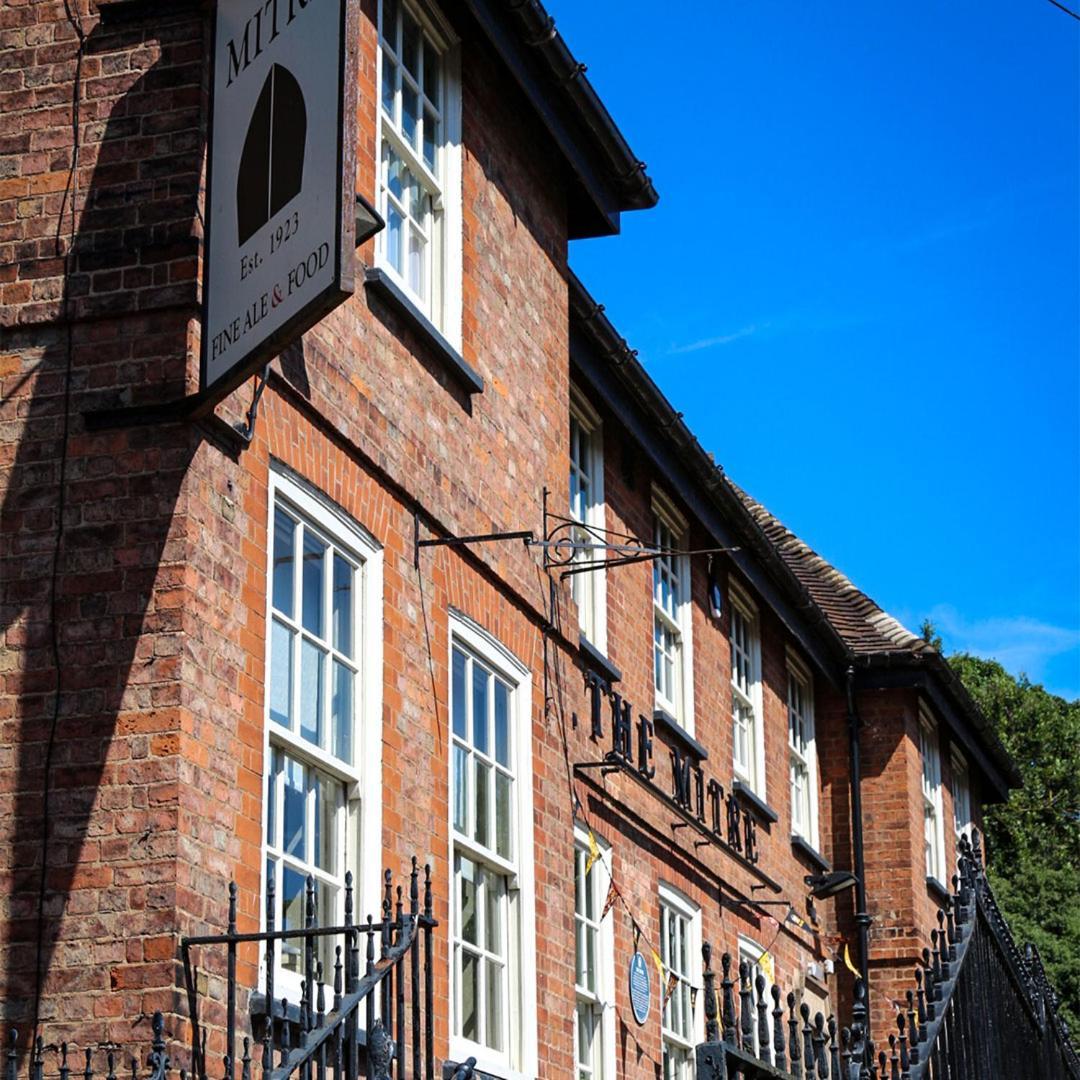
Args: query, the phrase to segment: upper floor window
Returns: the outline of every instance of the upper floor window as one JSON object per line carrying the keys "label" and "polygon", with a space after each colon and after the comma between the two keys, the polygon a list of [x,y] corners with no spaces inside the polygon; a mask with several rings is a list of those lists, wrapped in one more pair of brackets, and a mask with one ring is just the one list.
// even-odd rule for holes
{"label": "upper floor window", "polygon": [[574,852],[575,868],[575,1057],[578,1080],[614,1080],[614,1015],[613,1008],[614,970],[612,913],[602,914],[610,880],[603,857],[592,859],[587,833],[576,827]]}
{"label": "upper floor window", "polygon": [[969,839],[972,822],[972,811],[969,768],[966,760],[960,751],[954,747],[951,755],[954,828],[957,836],[967,835]]}
{"label": "upper floor window", "polygon": [[435,15],[404,0],[379,0],[380,73],[379,146],[377,202],[387,225],[377,238],[377,258],[412,298],[418,307],[455,345],[460,333],[460,163],[458,157],[459,89],[448,29],[436,23]]}
{"label": "upper floor window", "polygon": [[700,909],[677,891],[661,883],[660,892],[660,953],[667,983],[661,990],[663,1003],[662,1022],[662,1080],[691,1080],[694,1074],[694,1047],[698,1039],[692,1002],[691,988],[700,985],[700,954],[701,938]]}
{"label": "upper floor window", "polygon": [[[604,525],[603,464],[603,440],[600,418],[581,394],[572,387],[569,426],[570,441],[569,504],[569,517],[583,527],[572,532],[574,541],[581,544],[600,544]],[[606,581],[604,568],[597,568],[570,576],[572,592],[578,608],[581,633],[602,652],[606,652]],[[577,562],[592,562],[603,558],[603,551],[585,550],[574,555]]]}
{"label": "upper floor window", "polygon": [[927,876],[943,882],[945,878],[944,839],[942,821],[941,768],[938,734],[935,722],[925,711],[920,711],[919,730],[921,765],[921,783],[924,823],[924,847]]}
{"label": "upper floor window", "polygon": [[679,553],[687,548],[688,530],[686,522],[670,502],[660,492],[653,490],[654,523],[653,545],[660,553],[653,560],[654,675],[656,704],[689,732],[693,734],[693,715],[690,580],[690,565],[688,556]]}
{"label": "upper floor window", "polygon": [[454,878],[452,980],[454,1016],[453,1031],[461,1058],[476,1055],[484,1070],[521,1069],[530,1044],[527,1021],[535,1012],[526,997],[531,983],[522,976],[532,949],[531,889],[531,791],[528,773],[528,672],[500,646],[472,624],[454,620],[451,653],[451,710],[452,732],[451,770],[452,862]]}
{"label": "upper floor window", "polygon": [[791,812],[791,828],[793,834],[801,837],[814,847],[818,847],[818,814],[816,745],[815,741],[812,682],[808,671],[789,655],[788,668],[787,707],[788,711]]}
{"label": "upper floor window", "polygon": [[743,780],[761,797],[765,798],[764,735],[761,720],[760,663],[760,641],[757,610],[742,592],[732,587],[730,598],[730,633],[733,739],[733,764],[736,778]]}
{"label": "upper floor window", "polygon": [[[374,705],[363,671],[372,669],[373,637],[381,626],[379,559],[372,543],[303,487],[272,473],[272,519],[267,696],[268,719],[264,825],[265,881],[274,885],[276,925],[283,930],[304,925],[305,883],[309,874],[315,881],[319,923],[332,926],[344,916],[344,876],[351,870],[361,889],[358,903],[375,899],[370,880],[365,891],[360,856],[370,854],[376,877],[379,857],[379,738],[374,723],[362,723]],[[297,989],[303,953],[298,943],[285,939],[278,954],[286,987]],[[333,958],[322,956],[327,971]]]}

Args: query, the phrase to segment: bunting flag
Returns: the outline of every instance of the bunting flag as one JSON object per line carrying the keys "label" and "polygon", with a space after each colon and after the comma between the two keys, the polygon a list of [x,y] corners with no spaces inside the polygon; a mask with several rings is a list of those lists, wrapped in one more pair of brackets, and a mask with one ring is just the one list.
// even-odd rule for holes
{"label": "bunting flag", "polygon": [[585,873],[587,875],[594,865],[601,857],[601,852],[595,836],[590,828],[588,835],[588,842],[589,852],[586,864]]}
{"label": "bunting flag", "polygon": [[848,945],[845,942],[843,953],[843,960],[845,965],[856,977],[861,978],[862,974],[854,965],[851,959]]}
{"label": "bunting flag", "polygon": [[763,976],[765,977],[767,984],[772,985],[775,981],[775,972],[774,959],[771,953],[767,950],[762,953],[757,962]]}
{"label": "bunting flag", "polygon": [[658,981],[660,987],[665,987],[664,966],[659,953],[655,949],[651,949],[651,953],[653,961],[658,973]]}
{"label": "bunting flag", "polygon": [[803,930],[809,929],[807,922],[798,915],[794,908],[790,908],[786,916],[784,921],[793,925]]}
{"label": "bunting flag", "polygon": [[604,903],[600,919],[603,921],[615,903],[618,897],[618,893],[616,889],[613,881],[609,884],[609,888]]}
{"label": "bunting flag", "polygon": [[664,989],[663,1001],[671,998],[677,988],[679,980],[677,974],[673,972],[669,972],[667,982]]}
{"label": "bunting flag", "polygon": [[691,1010],[696,1016],[696,1005],[699,989],[698,987],[691,987],[690,992]]}

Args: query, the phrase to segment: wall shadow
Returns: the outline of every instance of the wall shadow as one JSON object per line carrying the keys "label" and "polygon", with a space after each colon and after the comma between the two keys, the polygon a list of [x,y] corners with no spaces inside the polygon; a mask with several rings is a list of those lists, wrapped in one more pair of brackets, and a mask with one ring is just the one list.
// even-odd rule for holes
{"label": "wall shadow", "polygon": [[[62,317],[9,329],[4,348],[25,357],[24,376],[3,405],[20,423],[0,512],[0,628],[15,662],[8,676],[13,754],[1,791],[11,808],[4,825],[9,904],[0,987],[3,1017],[29,1039],[35,1021],[93,1019],[92,991],[115,989],[109,963],[96,962],[96,946],[139,933],[145,912],[129,910],[137,899],[154,908],[146,865],[166,858],[166,822],[149,798],[161,760],[149,755],[146,717],[179,703],[180,607],[168,607],[161,589],[183,557],[176,512],[184,477],[202,434],[179,423],[88,434],[83,421],[85,410],[129,403],[135,387],[149,400],[167,400],[184,392],[188,319],[194,310],[197,236],[193,228],[199,190],[201,87],[203,17],[184,3],[165,14],[145,7],[140,21],[96,25],[84,39],[78,113],[83,166],[94,166],[77,197],[78,229],[70,235],[72,195],[68,194],[60,249],[49,254],[63,257]],[[160,56],[116,99],[88,93],[90,75],[126,70],[124,60],[142,47]],[[17,268],[28,279],[44,271],[30,255]]]}

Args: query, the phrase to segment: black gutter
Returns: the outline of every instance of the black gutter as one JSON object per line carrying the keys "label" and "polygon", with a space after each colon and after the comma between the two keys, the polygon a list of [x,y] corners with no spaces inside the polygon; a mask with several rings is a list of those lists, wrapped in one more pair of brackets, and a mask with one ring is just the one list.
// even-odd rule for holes
{"label": "black gutter", "polygon": [[859,943],[859,965],[864,986],[866,1014],[870,1016],[869,943],[869,928],[872,920],[867,911],[861,784],[861,754],[860,735],[861,721],[858,714],[855,697],[855,672],[853,667],[849,666],[846,673],[846,690],[850,767],[853,867],[856,878],[856,909],[855,914]]}
{"label": "black gutter", "polygon": [[622,200],[621,209],[647,209],[657,205],[658,195],[647,173],[645,164],[636,157],[585,74],[585,65],[578,62],[555,27],[555,21],[539,0],[503,0],[504,6],[515,18],[525,42],[534,48],[574,106],[582,122],[598,143],[608,161]]}

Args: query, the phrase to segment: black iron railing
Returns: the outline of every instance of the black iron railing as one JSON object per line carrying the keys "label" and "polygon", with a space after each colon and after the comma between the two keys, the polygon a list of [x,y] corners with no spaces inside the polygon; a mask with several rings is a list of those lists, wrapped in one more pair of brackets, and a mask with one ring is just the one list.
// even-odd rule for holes
{"label": "black iron railing", "polygon": [[[343,925],[319,927],[317,885],[309,876],[305,886],[303,927],[275,928],[276,902],[272,883],[267,890],[265,931],[237,933],[236,884],[230,886],[228,931],[224,934],[184,938],[181,945],[192,1032],[192,1061],[195,1080],[208,1080],[207,1033],[212,1024],[203,1016],[206,994],[200,993],[196,952],[211,969],[221,967],[220,950],[224,950],[224,1046],[220,1075],[225,1080],[253,1080],[254,1072],[261,1072],[261,1080],[326,1080],[328,1073],[336,1080],[434,1080],[433,928],[430,868],[425,868],[421,910],[418,862],[413,859],[408,888],[408,911],[401,885],[395,891],[389,869],[385,874],[381,921],[355,922],[352,874],[346,875]],[[251,992],[236,978],[240,947],[258,944],[264,983],[262,994]],[[274,985],[283,962],[299,977],[299,992],[292,1001]],[[250,1035],[241,1037],[237,1011],[246,1005]]]}
{"label": "black iron railing", "polygon": [[[4,1080],[19,1080],[21,1067],[27,1080],[134,1080],[168,1080],[172,1070],[170,1059],[166,1051],[164,1019],[162,1013],[156,1011],[151,1022],[152,1038],[151,1046],[144,1068],[135,1056],[125,1059],[122,1048],[113,1044],[77,1049],[66,1042],[46,1045],[45,1036],[37,1035],[27,1053],[20,1055],[18,1030],[9,1030],[8,1047],[3,1070]],[[186,1080],[182,1071],[180,1080]]]}
{"label": "black iron railing", "polygon": [[890,1060],[880,1055],[881,1074],[906,1080],[1017,1080],[1080,1079],[1080,1063],[1035,949],[1031,945],[1021,952],[995,900],[984,871],[977,832],[970,842],[963,837],[954,894],[938,915],[939,928],[931,934],[932,948],[924,951],[922,966],[915,971],[915,989],[906,993],[907,1010],[897,1014],[898,1035],[890,1035]]}
{"label": "black iron railing", "polygon": [[768,995],[765,977],[753,974],[745,959],[738,964],[737,981],[733,978],[733,961],[729,953],[722,954],[720,991],[717,995],[716,974],[711,967],[711,946],[703,945],[706,1041],[696,1047],[696,1080],[726,1080],[737,1077],[747,1080],[859,1080],[861,1063],[865,1057],[863,989],[858,985],[853,1027],[839,1028],[833,1016],[826,1018],[818,1011],[812,1018],[810,1007],[792,992],[785,994],[775,984]]}

